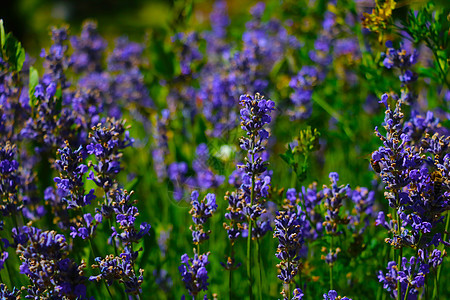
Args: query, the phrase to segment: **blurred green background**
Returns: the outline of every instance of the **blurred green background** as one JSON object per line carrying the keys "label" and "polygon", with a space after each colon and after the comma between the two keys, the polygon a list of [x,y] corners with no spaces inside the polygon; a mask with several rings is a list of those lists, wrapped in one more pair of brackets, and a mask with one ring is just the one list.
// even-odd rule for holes
{"label": "blurred green background", "polygon": [[[40,48],[50,43],[49,34],[49,29],[53,26],[68,24],[74,34],[79,32],[83,21],[88,19],[98,21],[98,31],[109,40],[121,35],[127,35],[133,40],[140,40],[148,31],[166,31],[184,23],[185,9],[195,7],[195,12],[188,21],[192,25],[208,26],[209,20],[209,14],[212,8],[213,1],[197,0],[199,1],[185,0],[180,1],[174,0],[152,0],[148,1],[142,0],[68,0],[64,1],[46,0],[14,0],[10,1],[3,1],[0,12],[0,16],[4,21],[7,32],[12,32],[22,43],[28,53],[32,56],[38,56]],[[248,15],[248,10],[256,1],[245,0],[239,1],[227,1],[229,15]]]}

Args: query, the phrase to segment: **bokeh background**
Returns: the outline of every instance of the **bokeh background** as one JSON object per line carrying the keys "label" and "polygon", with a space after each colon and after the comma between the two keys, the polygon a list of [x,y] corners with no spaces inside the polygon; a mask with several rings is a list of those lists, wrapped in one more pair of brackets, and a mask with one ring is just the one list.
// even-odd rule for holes
{"label": "bokeh background", "polygon": [[[211,27],[209,17],[214,1],[166,0],[71,0],[63,1],[41,0],[11,0],[2,2],[0,17],[4,20],[6,31],[11,32],[18,38],[30,56],[38,59],[40,51],[51,44],[49,33],[51,26],[69,25],[71,34],[79,35],[83,21],[92,19],[98,23],[98,31],[108,42],[108,51],[114,47],[114,40],[119,36],[126,35],[132,40],[142,42],[148,46],[146,56],[150,58],[150,68],[143,72],[152,97],[158,108],[165,107],[164,88],[159,86],[159,80],[169,78],[174,74],[163,67],[179,63],[171,51],[157,53],[158,44],[168,44],[173,33],[194,30],[207,30]],[[387,204],[383,202],[383,189],[373,180],[377,177],[370,168],[370,154],[382,144],[373,133],[373,128],[383,122],[384,112],[376,97],[390,90],[392,85],[398,87],[397,76],[377,65],[376,79],[367,80],[364,70],[355,68],[360,62],[359,58],[345,56],[333,63],[336,73],[320,92],[320,97],[331,106],[325,107],[315,106],[313,115],[307,124],[321,131],[322,151],[312,158],[309,176],[304,186],[315,180],[320,184],[329,184],[328,173],[336,170],[340,175],[340,183],[349,183],[353,188],[359,185],[377,189],[376,209],[387,209]],[[141,219],[152,223],[152,235],[143,245],[145,250],[140,259],[146,271],[144,293],[154,290],[158,299],[178,299],[184,291],[178,271],[179,257],[186,252],[191,252],[189,204],[184,201],[178,202],[173,200],[171,187],[157,182],[148,148],[144,147],[139,149],[128,149],[124,155],[125,169],[119,181],[128,189],[134,189],[140,202]],[[376,279],[376,271],[384,268],[391,251],[383,241],[385,232],[371,227],[364,242],[365,247],[361,256],[355,259],[350,251],[342,255],[342,260],[338,270],[342,276],[336,280],[341,283],[343,293],[349,296],[377,294],[377,299],[387,299]],[[274,171],[273,184],[274,188],[295,186],[295,177],[279,156],[297,133],[306,127],[306,123],[292,123],[288,117],[281,116],[273,133],[276,141],[270,167]],[[300,24],[295,22],[292,31],[312,46],[323,16],[306,16],[302,8],[304,0],[267,1],[268,12],[284,15],[282,19],[306,20]],[[238,144],[239,130],[221,140],[209,143],[201,132],[204,126],[202,119],[196,121],[192,140],[180,134],[176,130],[182,128],[185,124],[176,124],[170,145],[177,149],[173,157],[192,162],[196,145],[206,141],[213,152],[222,144]],[[246,22],[250,20],[249,10],[258,1],[248,0],[231,0],[226,2],[232,23],[230,27],[230,40],[240,41]],[[157,253],[157,239],[170,230],[169,253],[162,265],[171,274],[174,288],[168,293],[158,288],[152,274],[159,259]],[[264,268],[271,271],[265,275],[264,282],[268,283],[267,293],[274,297],[279,294],[275,268],[277,261],[274,256],[275,240],[268,236],[261,247],[265,248]],[[218,263],[223,260],[219,253],[211,257],[210,291],[226,290],[223,270]],[[213,218],[211,228],[218,229],[209,244],[213,249],[226,249],[227,245],[222,216]],[[426,1],[400,1],[393,15],[396,20],[403,19],[409,8],[422,6]],[[274,85],[282,86],[275,101],[289,99],[288,77],[280,72],[281,76],[275,76]],[[364,86],[349,86],[345,76],[341,76],[345,68],[355,69]],[[133,135],[139,141],[145,141],[149,135],[140,123],[131,121]],[[358,12],[371,11],[374,1],[357,1]],[[320,296],[325,285],[319,281],[312,282],[310,290]],[[217,192],[220,211],[226,210],[223,199],[227,186]],[[234,161],[230,160],[230,164],[222,167],[227,177],[234,169]],[[320,253],[316,253],[317,265],[309,266],[313,276],[316,268],[321,268]],[[341,113],[342,122],[337,121],[327,108]],[[365,112],[365,104],[374,107],[370,117]],[[246,286],[236,286],[237,292],[244,295]],[[442,0],[436,4],[450,7],[450,1]],[[245,281],[245,276],[237,274],[236,283]],[[237,250],[240,257],[245,257],[243,246]],[[322,4],[325,12],[327,1],[316,0]],[[378,46],[373,53],[379,53],[383,46]],[[307,50],[302,51],[301,56],[307,56]],[[106,243],[101,250],[107,251]]]}

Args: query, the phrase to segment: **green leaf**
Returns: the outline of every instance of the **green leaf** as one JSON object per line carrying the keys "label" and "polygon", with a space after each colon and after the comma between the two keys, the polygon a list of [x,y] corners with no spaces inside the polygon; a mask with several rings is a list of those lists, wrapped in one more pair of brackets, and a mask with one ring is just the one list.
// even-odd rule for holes
{"label": "green leaf", "polygon": [[130,191],[134,190],[134,189],[140,181],[140,177],[135,177],[132,181],[128,182],[125,186],[125,190]]}
{"label": "green leaf", "polygon": [[29,103],[30,107],[33,107],[35,102],[34,101],[35,99],[34,94],[35,88],[39,82],[39,76],[38,72],[34,67],[30,66],[29,75]]}
{"label": "green leaf", "polygon": [[37,70],[32,66],[31,65],[29,72],[29,89],[30,93],[33,92],[34,92],[34,88],[36,87],[39,82],[39,75]]}
{"label": "green leaf", "polygon": [[289,165],[291,165],[294,161],[294,155],[290,146],[289,144],[288,147],[288,148],[284,154],[279,154],[280,157]]}
{"label": "green leaf", "polygon": [[3,23],[3,19],[0,19],[0,31],[1,45],[2,49],[4,47],[6,39],[4,27]]}
{"label": "green leaf", "polygon": [[439,78],[439,73],[433,68],[423,68],[423,67],[418,69],[418,73],[421,77],[425,77],[430,78],[436,80]]}
{"label": "green leaf", "polygon": [[18,44],[16,56],[16,61],[17,71],[21,71],[24,63],[25,62],[26,54],[24,48],[22,47],[20,42],[18,42]]}
{"label": "green leaf", "polygon": [[25,61],[25,51],[21,45],[21,44],[10,32],[6,37],[4,48],[5,54],[6,55],[5,59],[10,65],[13,71],[19,71],[22,69],[24,61]]}

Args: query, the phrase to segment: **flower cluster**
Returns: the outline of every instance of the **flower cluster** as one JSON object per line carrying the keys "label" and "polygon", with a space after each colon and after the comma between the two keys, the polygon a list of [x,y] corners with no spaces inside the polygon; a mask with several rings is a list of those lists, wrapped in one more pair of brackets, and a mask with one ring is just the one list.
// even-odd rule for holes
{"label": "flower cluster", "polygon": [[198,293],[202,291],[206,291],[208,286],[208,273],[206,267],[209,263],[208,258],[209,253],[199,255],[195,253],[193,258],[189,258],[187,254],[181,255],[181,261],[182,265],[178,267],[181,275],[186,288],[191,296],[195,297]]}
{"label": "flower cluster", "polygon": [[125,247],[129,247],[132,248],[132,243],[137,243],[150,232],[151,225],[146,222],[142,222],[139,226],[139,231],[135,229],[136,218],[139,214],[138,209],[136,206],[137,201],[131,199],[133,192],[128,193],[126,190],[118,189],[111,193],[112,202],[111,205],[116,216],[116,221],[119,225],[119,229],[123,232],[119,233],[115,227],[111,227],[112,231],[112,238],[117,236]]}
{"label": "flower cluster", "polygon": [[1,299],[10,300],[16,300],[20,299],[21,290],[19,290],[14,287],[12,291],[8,290],[7,286],[5,284],[1,283],[0,284],[0,297]]}
{"label": "flower cluster", "polygon": [[282,261],[277,266],[281,272],[277,277],[286,284],[290,284],[299,271],[301,248],[304,241],[302,234],[302,228],[306,218],[305,214],[299,214],[289,211],[280,211],[275,219],[274,238],[277,238],[279,242],[277,249],[276,257]]}
{"label": "flower cluster", "polygon": [[100,72],[102,68],[101,65],[103,53],[107,45],[106,41],[101,37],[97,30],[97,24],[91,21],[88,21],[83,24],[80,37],[72,36],[70,40],[74,51],[70,59],[74,71],[78,73],[83,72]]}
{"label": "flower cluster", "polygon": [[102,222],[102,215],[100,214],[96,214],[94,218],[90,213],[86,213],[88,214],[84,214],[82,220],[78,220],[76,223],[76,227],[71,225],[70,229],[71,231],[70,236],[73,238],[77,237],[77,236],[83,239],[93,238],[94,234],[95,231],[98,225],[98,224]]}
{"label": "flower cluster", "polygon": [[125,292],[131,295],[138,295],[142,293],[141,285],[143,281],[143,270],[139,268],[139,275],[136,274],[134,270],[134,257],[128,253],[124,252],[119,257],[114,257],[114,255],[110,255],[104,258],[98,257],[95,260],[96,264],[91,267],[99,269],[100,275],[90,276],[89,281],[97,281],[104,280],[109,287],[116,281],[124,284]]}
{"label": "flower cluster", "polygon": [[417,50],[414,49],[413,53],[409,53],[403,48],[403,44],[397,49],[394,48],[392,41],[386,41],[387,52],[383,54],[384,58],[383,63],[385,67],[389,69],[394,68],[399,68],[402,74],[398,77],[402,83],[408,84],[413,82],[417,80],[417,75],[410,70],[411,66],[417,62],[418,54]]}
{"label": "flower cluster", "polygon": [[[207,282],[208,277],[206,267],[209,263],[208,258],[209,252],[200,255],[200,244],[209,238],[210,231],[205,231],[204,226],[207,221],[217,209],[216,198],[215,194],[207,194],[202,201],[198,201],[199,195],[197,191],[193,191],[191,195],[191,203],[192,207],[189,212],[195,225],[189,227],[192,232],[193,243],[198,246],[194,253],[194,257],[190,258],[186,253],[181,256],[181,266],[179,266],[179,271],[186,288],[191,296],[196,296],[199,292],[207,290],[208,283]],[[207,297],[205,294],[205,300]]]}
{"label": "flower cluster", "polygon": [[44,77],[45,85],[49,86],[49,82],[59,83],[62,89],[68,88],[70,84],[67,80],[65,73],[66,69],[69,67],[70,63],[69,59],[65,55],[66,51],[68,50],[68,46],[65,44],[69,37],[68,34],[68,27],[63,27],[59,28],[52,28],[51,34],[53,43],[47,53],[43,48],[41,52],[41,57],[45,58],[44,66],[46,70],[48,77]]}
{"label": "flower cluster", "polygon": [[323,191],[324,197],[324,206],[326,210],[325,219],[323,225],[327,233],[327,234],[336,235],[340,233],[337,230],[339,224],[349,224],[349,217],[342,217],[339,213],[341,208],[343,204],[343,200],[347,197],[347,193],[351,191],[349,185],[345,186],[338,186],[337,181],[339,180],[339,176],[335,171],[329,174],[331,182],[331,188],[324,187]]}
{"label": "flower cluster", "polygon": [[306,119],[310,117],[312,112],[312,95],[314,87],[320,79],[319,77],[318,70],[313,66],[303,66],[297,75],[290,80],[289,86],[295,91],[289,96],[296,109],[292,113],[292,119]]}
{"label": "flower cluster", "polygon": [[[372,154],[372,164],[376,171],[380,172],[381,177],[386,185],[386,191],[385,196],[390,206],[396,209],[397,218],[394,223],[398,223],[392,228],[388,225],[383,216],[379,216],[379,224],[394,230],[392,239],[387,240],[395,247],[418,245],[421,234],[431,234],[432,228],[442,220],[440,216],[448,209],[449,193],[447,182],[448,178],[448,173],[445,168],[445,161],[448,156],[450,138],[435,133],[432,137],[424,130],[421,138],[410,139],[410,135],[403,132],[403,128],[410,129],[402,125],[401,99],[397,104],[396,109],[393,113],[387,103],[388,95],[382,95],[382,101],[386,107],[385,127],[387,132],[386,136],[381,135],[377,130],[376,132],[385,145]],[[420,140],[423,147],[417,148],[414,144],[414,140]],[[426,237],[422,242],[432,237]],[[411,227],[410,231],[405,227]]]}
{"label": "flower cluster", "polygon": [[323,300],[352,300],[349,298],[344,296],[344,297],[339,296],[337,292],[335,290],[331,290],[327,293],[323,294]]}
{"label": "flower cluster", "polygon": [[18,170],[19,164],[15,158],[16,152],[16,147],[7,141],[5,145],[0,145],[0,192],[1,196],[0,209],[0,213],[4,216],[15,214],[21,209],[21,205],[17,196],[17,192],[19,181]]}
{"label": "flower cluster", "polygon": [[217,211],[216,196],[213,194],[207,194],[202,201],[198,200],[199,195],[197,191],[193,191],[191,195],[191,203],[192,207],[189,213],[192,215],[192,219],[195,225],[190,227],[192,232],[193,242],[196,245],[201,243],[209,238],[210,231],[205,231],[203,226],[210,217],[212,217],[213,212]]}
{"label": "flower cluster", "polygon": [[387,268],[388,272],[386,273],[379,271],[378,280],[383,284],[383,288],[387,290],[390,293],[392,297],[397,298],[397,294],[399,290],[397,286],[400,283],[401,298],[410,299],[417,299],[419,292],[419,288],[424,286],[427,275],[436,270],[438,266],[442,263],[443,258],[446,254],[441,252],[440,250],[435,249],[427,256],[426,252],[421,249],[419,249],[417,258],[413,256],[408,259],[406,257],[402,257],[401,264],[401,270],[398,266],[397,263],[393,261],[389,262]]}
{"label": "flower cluster", "polygon": [[[403,114],[401,110],[402,99],[398,101],[396,109],[393,113],[387,103],[388,95],[383,95],[381,101],[386,107],[385,128],[387,132],[386,137],[376,131],[378,137],[383,141],[384,145],[372,154],[372,165],[386,184],[385,198],[389,201],[389,205],[395,209],[395,215],[388,214],[389,221],[386,221],[384,212],[380,211],[375,225],[381,225],[392,234],[392,238],[386,238],[386,242],[399,249],[403,247],[411,247],[417,249],[418,257],[404,258],[397,263],[392,261],[388,265],[388,272],[385,276],[380,270],[379,279],[383,286],[395,298],[399,292],[403,295],[408,292],[407,299],[416,299],[420,289],[425,283],[425,277],[430,271],[430,266],[435,269],[442,261],[441,251],[436,249],[427,257],[428,249],[432,244],[436,247],[441,243],[448,246],[448,242],[442,239],[441,233],[434,230],[443,219],[442,214],[448,210],[450,192],[448,184],[449,175],[446,167],[446,161],[449,157],[450,137],[438,134],[439,120],[433,120],[433,114],[428,113],[426,119],[414,119],[403,124]],[[433,136],[429,135],[434,132]]]}
{"label": "flower cluster", "polygon": [[[271,122],[270,112],[274,110],[274,102],[263,98],[258,92],[254,97],[249,95],[241,95],[240,100],[242,108],[240,112],[241,118],[241,127],[248,135],[240,138],[240,148],[248,153],[245,158],[245,164],[238,166],[244,170],[242,177],[241,194],[240,196],[245,202],[244,212],[250,221],[255,221],[264,211],[262,200],[267,197],[271,179],[267,174],[263,178],[259,177],[266,171],[267,167],[266,155],[264,155],[264,142],[269,138],[269,132],[262,127]],[[249,227],[250,236],[253,228]]]}
{"label": "flower cluster", "polygon": [[230,221],[230,224],[224,223],[224,227],[227,231],[228,237],[232,245],[233,245],[236,240],[241,234],[242,226],[242,222],[245,221],[244,209],[245,203],[235,192],[231,193],[227,192],[225,198],[226,201],[228,202],[227,213],[225,213],[225,218]]}
{"label": "flower cluster", "polygon": [[215,174],[209,165],[211,162],[209,150],[206,144],[202,143],[196,147],[196,156],[192,163],[192,167],[195,173],[195,177],[191,177],[186,180],[186,184],[191,187],[197,187],[202,190],[206,190],[212,188],[216,188],[220,186],[224,181],[224,176]]}
{"label": "flower cluster", "polygon": [[198,49],[199,37],[196,32],[186,33],[178,33],[172,37],[172,43],[180,44],[180,67],[182,75],[191,75],[194,71],[190,68],[194,63],[200,61],[203,57],[201,53]]}
{"label": "flower cluster", "polygon": [[83,269],[86,267],[84,263],[78,265],[70,259],[66,258],[68,254],[68,245],[63,234],[58,234],[54,231],[43,231],[34,227],[28,227],[24,226],[19,230],[23,240],[17,246],[17,252],[22,262],[20,268],[20,272],[28,277],[33,285],[28,288],[28,292],[40,297],[59,297],[78,298],[85,299],[86,295],[86,290],[85,283],[86,277],[83,276]]}
{"label": "flower cluster", "polygon": [[161,111],[161,116],[156,116],[156,126],[154,126],[154,134],[157,144],[155,148],[152,152],[154,167],[156,173],[159,181],[161,181],[167,177],[167,172],[166,157],[168,156],[169,150],[167,133],[170,120],[170,111],[166,109]]}
{"label": "flower cluster", "polygon": [[96,198],[94,194],[94,189],[91,189],[88,194],[85,194],[84,188],[83,177],[88,170],[88,166],[82,163],[88,155],[81,145],[77,150],[72,150],[67,141],[66,142],[66,146],[58,150],[61,158],[55,161],[55,167],[60,172],[59,177],[55,177],[54,180],[57,185],[57,193],[67,205],[68,209],[83,207],[90,204]]}
{"label": "flower cluster", "polygon": [[130,137],[126,127],[125,126],[125,121],[117,121],[107,119],[103,125],[99,124],[92,128],[93,133],[90,133],[90,144],[86,146],[86,152],[91,155],[94,155],[99,162],[96,164],[90,163],[97,174],[95,175],[93,171],[90,171],[88,178],[107,193],[112,189],[114,189],[115,182],[115,178],[120,171],[121,150],[132,145],[134,141],[134,139]]}

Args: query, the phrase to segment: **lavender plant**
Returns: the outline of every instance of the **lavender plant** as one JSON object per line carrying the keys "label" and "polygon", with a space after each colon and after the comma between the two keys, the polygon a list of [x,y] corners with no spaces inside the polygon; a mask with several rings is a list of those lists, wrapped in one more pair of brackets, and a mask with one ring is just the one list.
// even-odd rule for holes
{"label": "lavender plant", "polygon": [[[47,2],[43,10],[39,1],[20,20],[27,30],[16,30],[8,4],[2,7],[8,17],[7,27],[21,36],[22,44],[0,24],[0,299],[223,299],[359,299],[445,299],[449,297],[445,284],[448,280],[449,210],[450,188],[448,38],[450,19],[442,0],[426,3],[386,1],[269,1],[260,2],[198,1],[146,2],[108,3],[108,17],[96,15],[95,5],[70,5],[70,0],[58,8]],[[66,12],[70,26],[51,27],[40,11]],[[98,18],[78,24],[76,12],[88,9],[84,14]],[[125,14],[133,15],[132,22],[113,12],[118,5]],[[50,27],[50,36],[42,37],[39,28]],[[256,91],[277,100],[276,104]],[[29,7],[17,0],[16,7]],[[369,134],[376,125],[376,138]],[[118,37],[117,32],[133,33]]]}

